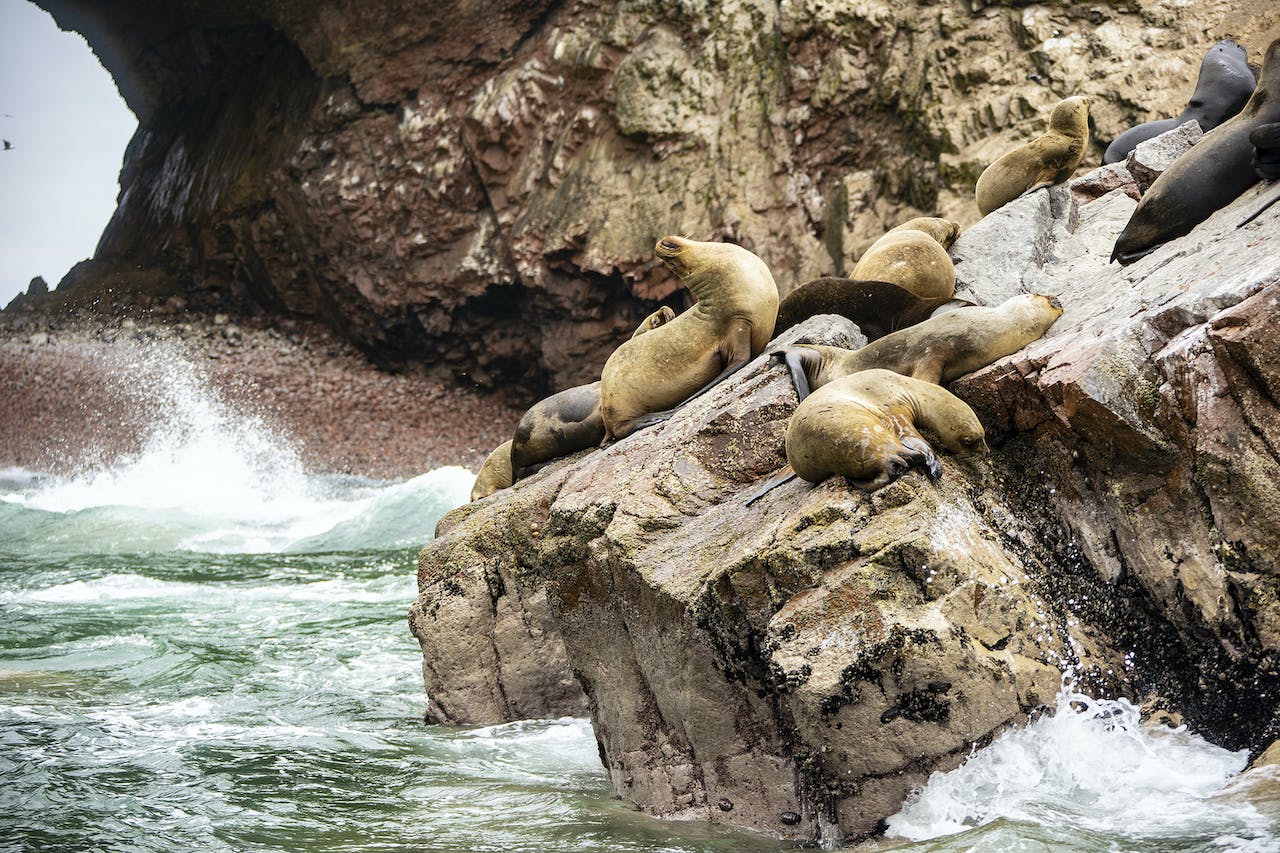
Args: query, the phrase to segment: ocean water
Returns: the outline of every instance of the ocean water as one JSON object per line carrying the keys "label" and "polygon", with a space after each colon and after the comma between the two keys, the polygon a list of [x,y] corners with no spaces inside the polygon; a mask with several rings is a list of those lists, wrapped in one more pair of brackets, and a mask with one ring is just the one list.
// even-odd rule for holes
{"label": "ocean water", "polygon": [[[0,851],[340,850],[345,851],[773,851],[787,846],[752,834],[650,819],[613,798],[587,720],[561,719],[462,729],[424,725],[420,654],[405,621],[415,590],[415,556],[444,512],[467,499],[472,474],[447,467],[396,483],[308,474],[287,437],[271,433],[258,418],[224,407],[180,357],[155,360],[167,390],[155,404],[155,432],[139,456],[63,479],[23,470],[0,471]],[[1057,713],[1008,734],[949,774],[938,774],[890,822],[887,838],[862,845],[863,850],[1280,850],[1280,775],[1244,770],[1245,756],[1219,749],[1184,731],[1148,731],[1126,703],[1094,701],[1064,688]]]}

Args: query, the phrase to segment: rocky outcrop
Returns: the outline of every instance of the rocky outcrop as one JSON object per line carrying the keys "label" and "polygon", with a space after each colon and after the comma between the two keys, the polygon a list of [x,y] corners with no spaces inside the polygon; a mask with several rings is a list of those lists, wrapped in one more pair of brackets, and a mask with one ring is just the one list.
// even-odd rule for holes
{"label": "rocky outcrop", "polygon": [[[475,723],[507,719],[490,695],[513,695],[511,647],[459,678],[470,647],[452,651],[453,626],[503,619],[538,625],[539,638],[514,655],[543,665],[543,683],[574,675],[585,693],[604,762],[618,794],[653,814],[736,824],[790,839],[831,843],[871,833],[930,772],[956,765],[975,747],[1052,702],[1064,673],[1094,695],[1123,695],[1183,718],[1193,729],[1228,747],[1260,750],[1280,735],[1280,610],[1275,549],[1280,518],[1273,487],[1280,473],[1280,341],[1272,315],[1280,301],[1280,208],[1239,230],[1235,226],[1270,192],[1258,187],[1181,239],[1124,268],[1107,263],[1112,244],[1135,205],[1136,184],[1122,163],[1015,201],[965,232],[953,249],[961,294],[988,304],[1020,291],[1060,294],[1066,311],[1044,339],[951,386],[982,418],[993,452],[981,458],[943,457],[944,476],[936,485],[915,472],[869,495],[836,478],[814,486],[794,480],[747,508],[745,498],[785,462],[781,437],[796,402],[783,368],[763,357],[665,423],[553,466],[514,487],[450,513],[420,559],[420,595],[410,622],[424,648],[427,686],[440,720]],[[853,329],[816,317],[791,332],[839,344]],[[1157,161],[1158,145],[1134,155]],[[1186,132],[1159,143],[1188,145]]]}
{"label": "rocky outcrop", "polygon": [[605,0],[425,4],[328,0],[316,3],[129,0],[106,7],[83,0],[40,0],[62,25],[84,33],[141,121],[122,168],[120,205],[92,260],[70,272],[57,297],[102,306],[233,303],[323,319],[386,364],[418,359],[482,385],[514,387],[531,402],[543,393],[590,381],[607,354],[658,302],[683,299],[650,250],[663,233],[738,240],[765,257],[784,291],[821,274],[841,274],[888,227],[920,212],[975,222],[971,186],[984,165],[1040,131],[1050,106],[1068,93],[1091,96],[1098,137],[1104,142],[1136,121],[1178,113],[1191,90],[1206,44],[1228,33],[1247,43],[1252,59],[1280,30],[1274,4],[1261,0],[1184,3],[1155,0],[1081,6],[1062,2],[998,4],[964,0],[943,3]]}

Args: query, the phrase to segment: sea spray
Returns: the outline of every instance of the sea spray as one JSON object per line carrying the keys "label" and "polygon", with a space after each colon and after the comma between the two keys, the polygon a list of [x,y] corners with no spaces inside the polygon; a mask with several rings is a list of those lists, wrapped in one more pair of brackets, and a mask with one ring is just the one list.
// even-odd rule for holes
{"label": "sea spray", "polygon": [[127,377],[148,400],[149,432],[141,452],[66,479],[13,469],[4,472],[0,498],[0,550],[21,553],[107,553],[185,550],[212,553],[242,553],[408,547],[429,542],[438,517],[466,500],[473,475],[458,466],[441,468],[399,484],[354,477],[307,473],[293,440],[273,429],[261,415],[227,403],[194,364],[172,346],[156,343],[122,356],[116,375]]}
{"label": "sea spray", "polygon": [[934,774],[888,822],[887,837],[922,841],[955,835],[950,844],[936,843],[929,850],[997,849],[1011,839],[1031,835],[1056,850],[1057,832],[1066,829],[1074,838],[1071,848],[1145,850],[1198,849],[1228,835],[1247,845],[1278,843],[1273,819],[1244,797],[1223,798],[1229,784],[1245,767],[1248,752],[1232,752],[1215,746],[1185,730],[1143,726],[1138,708],[1125,700],[1096,700],[1064,686],[1053,712],[1008,732],[953,771]]}

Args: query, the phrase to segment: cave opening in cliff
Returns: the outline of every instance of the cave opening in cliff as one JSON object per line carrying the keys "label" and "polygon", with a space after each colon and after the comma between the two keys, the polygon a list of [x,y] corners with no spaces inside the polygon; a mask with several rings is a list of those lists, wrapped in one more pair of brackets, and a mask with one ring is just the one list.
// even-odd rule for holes
{"label": "cave opening in cliff", "polygon": [[48,12],[28,0],[0,0],[0,31],[4,43],[0,55],[0,72],[5,83],[0,99],[0,134],[4,140],[0,164],[4,193],[0,213],[0,309],[22,292],[54,287],[75,264],[93,256],[101,235],[116,208],[122,157],[138,123],[110,75],[81,34],[62,30]]}

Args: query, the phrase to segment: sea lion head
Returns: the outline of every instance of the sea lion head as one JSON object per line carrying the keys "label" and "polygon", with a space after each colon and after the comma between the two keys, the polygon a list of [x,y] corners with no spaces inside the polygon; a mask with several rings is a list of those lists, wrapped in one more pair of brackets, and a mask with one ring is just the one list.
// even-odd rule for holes
{"label": "sea lion head", "polygon": [[938,438],[944,446],[957,455],[972,455],[989,452],[989,448],[985,441],[985,431],[977,417],[968,406],[956,407],[952,417],[934,420],[936,427],[939,431]]}
{"label": "sea lion head", "polygon": [[910,230],[922,231],[942,245],[944,249],[949,249],[961,233],[961,226],[956,222],[941,217],[915,217],[893,228],[891,232]]}
{"label": "sea lion head", "polygon": [[655,253],[673,273],[682,279],[686,279],[699,272],[708,272],[718,268],[741,263],[743,255],[752,254],[736,244],[729,243],[697,241],[674,235],[669,235],[659,239],[655,245]]}
{"label": "sea lion head", "polygon": [[1084,96],[1073,96],[1060,101],[1054,108],[1049,119],[1049,127],[1051,131],[1070,136],[1087,133],[1090,103],[1088,98]]}

